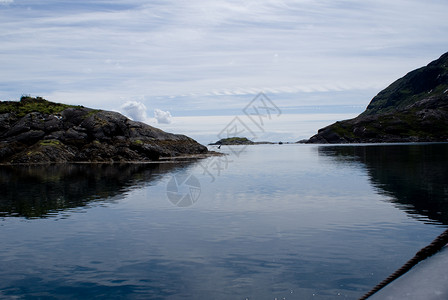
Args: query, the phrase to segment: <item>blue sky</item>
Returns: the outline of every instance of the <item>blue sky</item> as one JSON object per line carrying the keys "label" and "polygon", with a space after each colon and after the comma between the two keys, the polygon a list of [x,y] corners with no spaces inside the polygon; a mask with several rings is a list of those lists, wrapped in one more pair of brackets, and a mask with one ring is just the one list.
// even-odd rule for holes
{"label": "blue sky", "polygon": [[242,114],[242,109],[260,92],[264,92],[282,111],[282,116],[268,124],[260,138],[284,140],[295,140],[311,136],[321,127],[341,118],[352,117],[361,112],[376,93],[409,71],[427,64],[448,50],[448,2],[439,0],[420,1],[406,0],[329,1],[291,0],[154,1],[126,0],[56,1],[0,0],[0,100],[16,100],[23,94],[43,97],[49,100],[119,111],[166,130],[187,134],[203,142],[213,141],[222,128],[233,116]]}

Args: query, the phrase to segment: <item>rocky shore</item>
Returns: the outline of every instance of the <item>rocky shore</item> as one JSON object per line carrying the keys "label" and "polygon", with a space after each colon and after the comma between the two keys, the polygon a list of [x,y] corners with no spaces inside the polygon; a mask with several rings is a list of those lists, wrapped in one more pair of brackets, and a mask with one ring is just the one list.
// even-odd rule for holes
{"label": "rocky shore", "polygon": [[413,71],[393,83],[373,98],[365,111],[354,119],[340,121],[321,129],[307,141],[300,141],[307,143],[380,143],[403,142],[448,142],[448,52],[426,66]]}
{"label": "rocky shore", "polygon": [[0,164],[54,163],[79,162],[105,162],[156,161],[166,157],[175,157],[188,155],[207,154],[207,148],[187,136],[169,133],[140,122],[133,121],[116,112],[100,110],[51,102],[39,97],[35,98],[23,96],[20,101],[0,101]]}

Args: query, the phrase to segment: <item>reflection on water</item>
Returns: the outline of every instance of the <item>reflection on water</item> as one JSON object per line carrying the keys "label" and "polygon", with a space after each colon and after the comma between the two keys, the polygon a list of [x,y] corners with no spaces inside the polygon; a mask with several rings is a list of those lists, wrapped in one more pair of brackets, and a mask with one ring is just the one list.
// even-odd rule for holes
{"label": "reflection on water", "polygon": [[337,162],[344,164],[352,162],[359,162],[365,165],[370,180],[379,191],[390,196],[390,200],[397,204],[402,209],[418,218],[425,216],[441,224],[448,225],[448,144],[407,144],[405,145],[379,145],[357,146],[323,146],[318,148],[319,155],[331,157]]}
{"label": "reflection on water", "polygon": [[64,164],[24,166],[0,166],[0,189],[2,193],[0,200],[0,217],[6,217],[10,216],[30,218],[43,218],[54,215],[58,212],[73,208],[84,207],[90,203],[119,197],[125,192],[156,180],[163,174],[184,166],[186,163],[178,164],[165,163],[161,164]]}
{"label": "reflection on water", "polygon": [[[199,164],[123,165],[71,165],[40,167],[0,167],[0,210],[3,216],[0,220],[0,298],[35,299],[66,299],[89,298],[114,299],[289,299],[357,299],[399,267],[443,231],[442,226],[428,222],[426,216],[446,225],[446,146],[362,146],[261,145],[245,148],[238,157],[230,156],[228,165],[213,182]],[[174,179],[196,177],[200,183],[200,198],[191,206],[184,208],[173,205],[168,197]],[[191,193],[191,185],[174,186],[185,194]],[[222,146],[221,151],[232,152],[228,147]]]}

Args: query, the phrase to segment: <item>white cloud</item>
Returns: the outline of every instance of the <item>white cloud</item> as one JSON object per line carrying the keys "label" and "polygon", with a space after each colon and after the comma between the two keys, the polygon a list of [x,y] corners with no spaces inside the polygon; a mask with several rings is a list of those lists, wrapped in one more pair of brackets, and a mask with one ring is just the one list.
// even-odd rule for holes
{"label": "white cloud", "polygon": [[147,121],[147,109],[145,105],[143,103],[135,101],[127,101],[126,103],[121,106],[121,109],[125,111],[125,115],[136,121],[145,122]]}
{"label": "white cloud", "polygon": [[168,111],[164,111],[159,109],[155,109],[154,112],[154,116],[157,121],[158,124],[170,124],[172,120],[172,117],[170,112]]}
{"label": "white cloud", "polygon": [[14,2],[14,0],[0,0],[0,4],[9,4]]}

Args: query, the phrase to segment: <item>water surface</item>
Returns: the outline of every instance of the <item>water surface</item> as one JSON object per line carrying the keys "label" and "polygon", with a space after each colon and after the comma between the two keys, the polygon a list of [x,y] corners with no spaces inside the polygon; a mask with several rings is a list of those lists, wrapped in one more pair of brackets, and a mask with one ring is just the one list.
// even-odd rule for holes
{"label": "water surface", "polygon": [[244,147],[221,147],[229,156],[179,164],[109,165],[69,165],[42,167],[0,167],[0,230],[2,241],[0,248],[0,297],[25,299],[42,298],[48,299],[99,298],[123,299],[356,299],[386,277],[444,230],[448,222],[448,144],[421,144],[413,145],[326,146],[310,145],[263,145]]}

